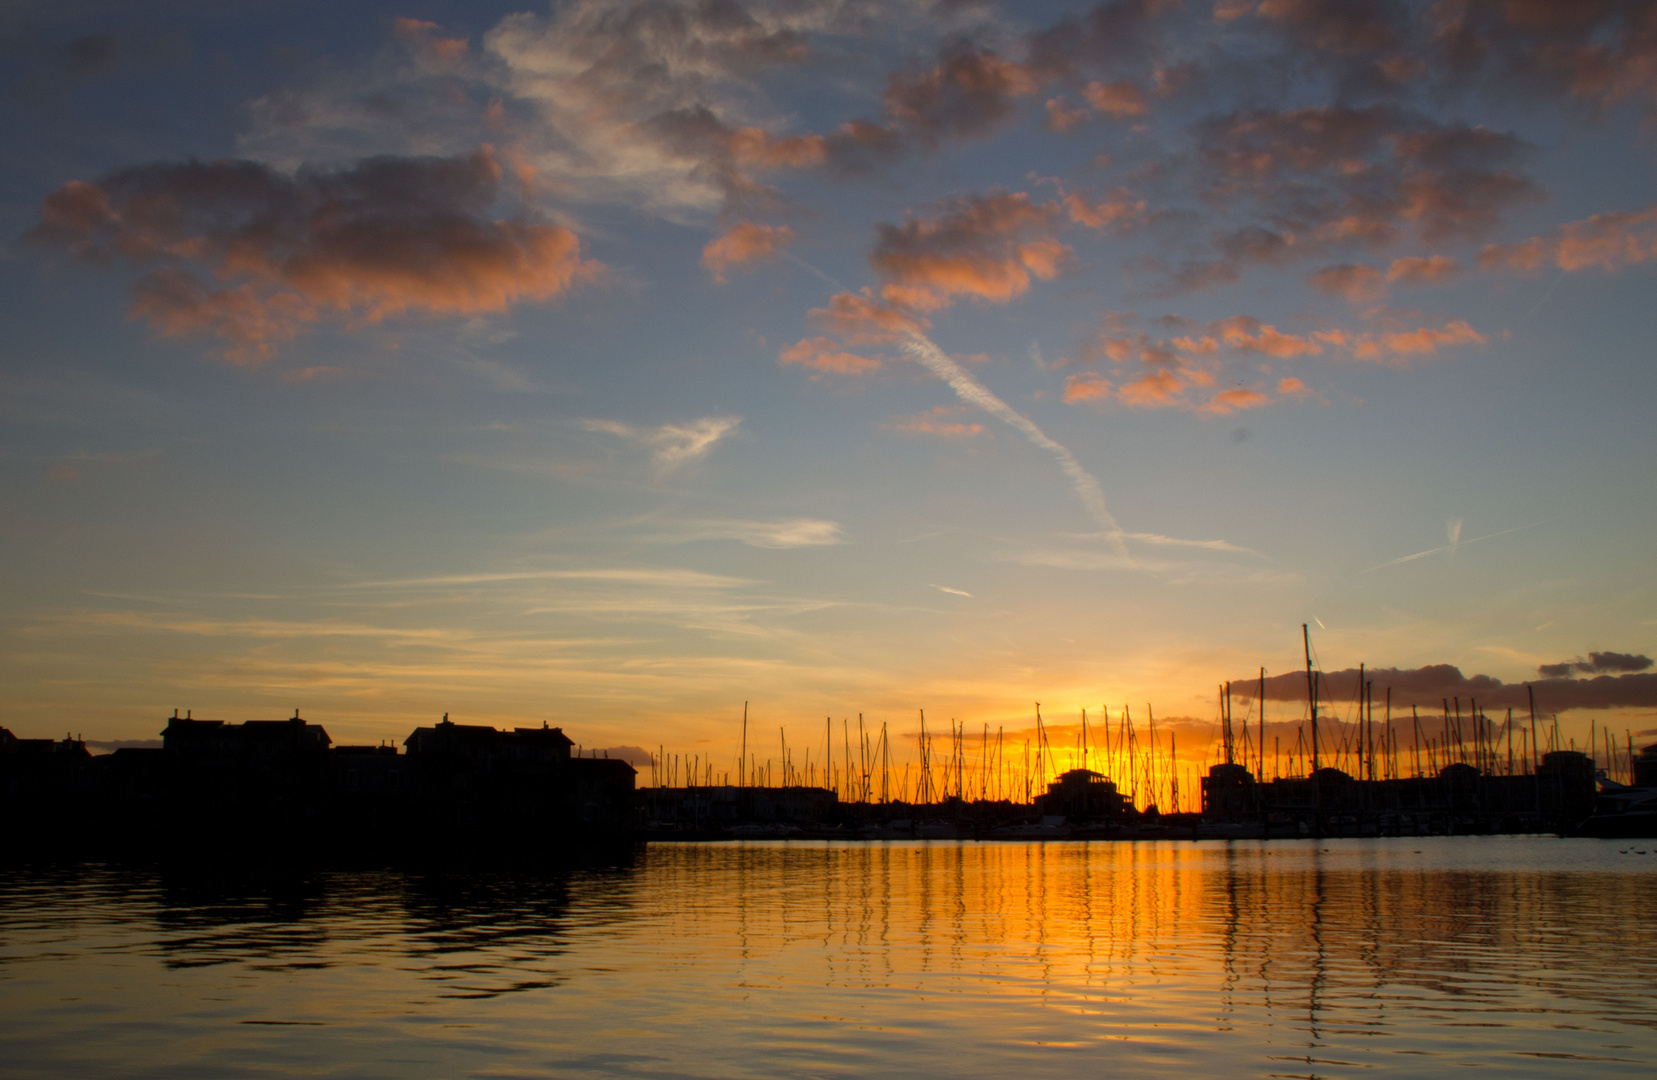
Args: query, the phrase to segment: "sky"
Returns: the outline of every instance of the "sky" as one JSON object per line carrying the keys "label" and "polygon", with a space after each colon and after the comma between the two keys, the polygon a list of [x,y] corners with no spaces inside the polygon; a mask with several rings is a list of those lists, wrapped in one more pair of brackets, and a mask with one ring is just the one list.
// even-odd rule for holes
{"label": "sky", "polygon": [[735,752],[745,703],[753,730],[809,742],[827,718],[889,725],[901,748],[920,722],[994,731],[1151,708],[1198,760],[1212,756],[1218,685],[1266,673],[1273,721],[1304,715],[1303,638],[1349,713],[1360,662],[1401,706],[1468,694],[1496,709],[1522,705],[1527,681],[1572,738],[1657,736],[1652,300],[1657,279],[1657,4],[1619,0],[1120,0],[1094,5],[812,0],[454,5],[62,0],[6,6],[0,35],[0,722],[23,737],[79,732],[103,745],[154,739],[173,709],[231,721],[305,714],[343,743],[397,739],[433,720],[562,727],[583,747],[658,746],[717,758]]}

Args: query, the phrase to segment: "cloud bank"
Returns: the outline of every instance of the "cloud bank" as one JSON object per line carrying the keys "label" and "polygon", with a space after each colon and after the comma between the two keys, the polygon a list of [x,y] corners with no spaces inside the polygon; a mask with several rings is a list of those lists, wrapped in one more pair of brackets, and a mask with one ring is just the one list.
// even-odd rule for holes
{"label": "cloud bank", "polygon": [[328,320],[359,327],[399,316],[469,316],[506,311],[520,302],[553,300],[598,271],[598,264],[581,259],[581,241],[571,229],[525,216],[494,216],[502,192],[503,170],[487,146],[470,156],[451,158],[374,158],[344,169],[301,169],[290,175],[250,160],[157,164],[121,170],[93,183],[72,180],[47,196],[30,240],[98,265],[121,261],[139,269],[130,313],[167,338],[211,334],[224,341],[219,355],[236,364],[260,364],[309,326]]}

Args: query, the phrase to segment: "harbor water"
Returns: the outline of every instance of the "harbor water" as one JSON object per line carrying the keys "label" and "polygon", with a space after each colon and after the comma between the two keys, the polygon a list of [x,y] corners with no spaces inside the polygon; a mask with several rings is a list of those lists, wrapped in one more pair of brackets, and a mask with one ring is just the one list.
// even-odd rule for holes
{"label": "harbor water", "polygon": [[0,865],[0,1072],[9,1077],[697,1077],[1446,1076],[1471,1066],[1502,1077],[1652,1077],[1657,1062],[1657,843],[1501,837],[1248,842],[762,842],[651,846],[616,864],[584,867],[329,868],[75,863]]}

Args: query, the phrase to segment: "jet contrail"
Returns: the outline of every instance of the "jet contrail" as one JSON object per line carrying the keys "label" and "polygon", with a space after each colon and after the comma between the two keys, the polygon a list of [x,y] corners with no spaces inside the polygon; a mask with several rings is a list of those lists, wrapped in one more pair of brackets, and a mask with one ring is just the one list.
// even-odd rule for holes
{"label": "jet contrail", "polygon": [[1034,445],[1055,457],[1085,509],[1104,530],[1106,538],[1117,553],[1125,558],[1130,557],[1124,541],[1124,531],[1109,512],[1101,486],[1067,448],[1048,437],[1040,428],[981,384],[918,330],[909,329],[903,336],[901,348],[951,387],[962,400],[991,414],[1019,431]]}
{"label": "jet contrail", "polygon": [[[1123,530],[1108,510],[1101,486],[1068,449],[1050,438],[1035,424],[982,385],[917,329],[911,327],[904,332],[900,348],[948,384],[962,400],[995,416],[1019,431],[1033,444],[1054,456],[1088,514],[1099,524],[1113,550],[1124,559],[1131,559],[1125,543]],[[784,252],[783,257],[808,271],[842,292],[852,291],[837,279],[789,252]]]}
{"label": "jet contrail", "polygon": [[1533,527],[1536,523],[1511,528],[1466,540],[1460,540],[1459,520],[1451,530],[1452,543],[1398,558],[1373,566],[1359,573],[1367,573],[1434,555],[1443,552],[1449,552],[1452,556],[1459,547],[1506,535]]}

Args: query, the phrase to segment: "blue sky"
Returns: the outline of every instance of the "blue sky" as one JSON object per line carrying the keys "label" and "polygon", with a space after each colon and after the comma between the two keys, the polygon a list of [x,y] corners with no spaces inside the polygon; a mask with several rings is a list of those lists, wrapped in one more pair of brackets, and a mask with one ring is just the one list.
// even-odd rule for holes
{"label": "blue sky", "polygon": [[[352,742],[396,737],[444,712],[479,723],[561,723],[583,744],[727,749],[745,700],[766,729],[862,714],[906,728],[921,709],[977,728],[1145,701],[1208,737],[1216,682],[1299,667],[1299,624],[1311,621],[1323,667],[1451,665],[1513,684],[1594,650],[1644,657],[1654,646],[1651,305],[1657,222],[1652,169],[1657,20],[1649,3],[1357,3],[868,4],[802,1],[772,4],[359,5],[23,4],[0,21],[7,71],[0,260],[0,666],[5,724],[19,733],[148,739],[173,706],[234,720],[304,711]],[[1570,725],[1653,731],[1657,700],[1637,664],[1604,702],[1556,694]]]}

